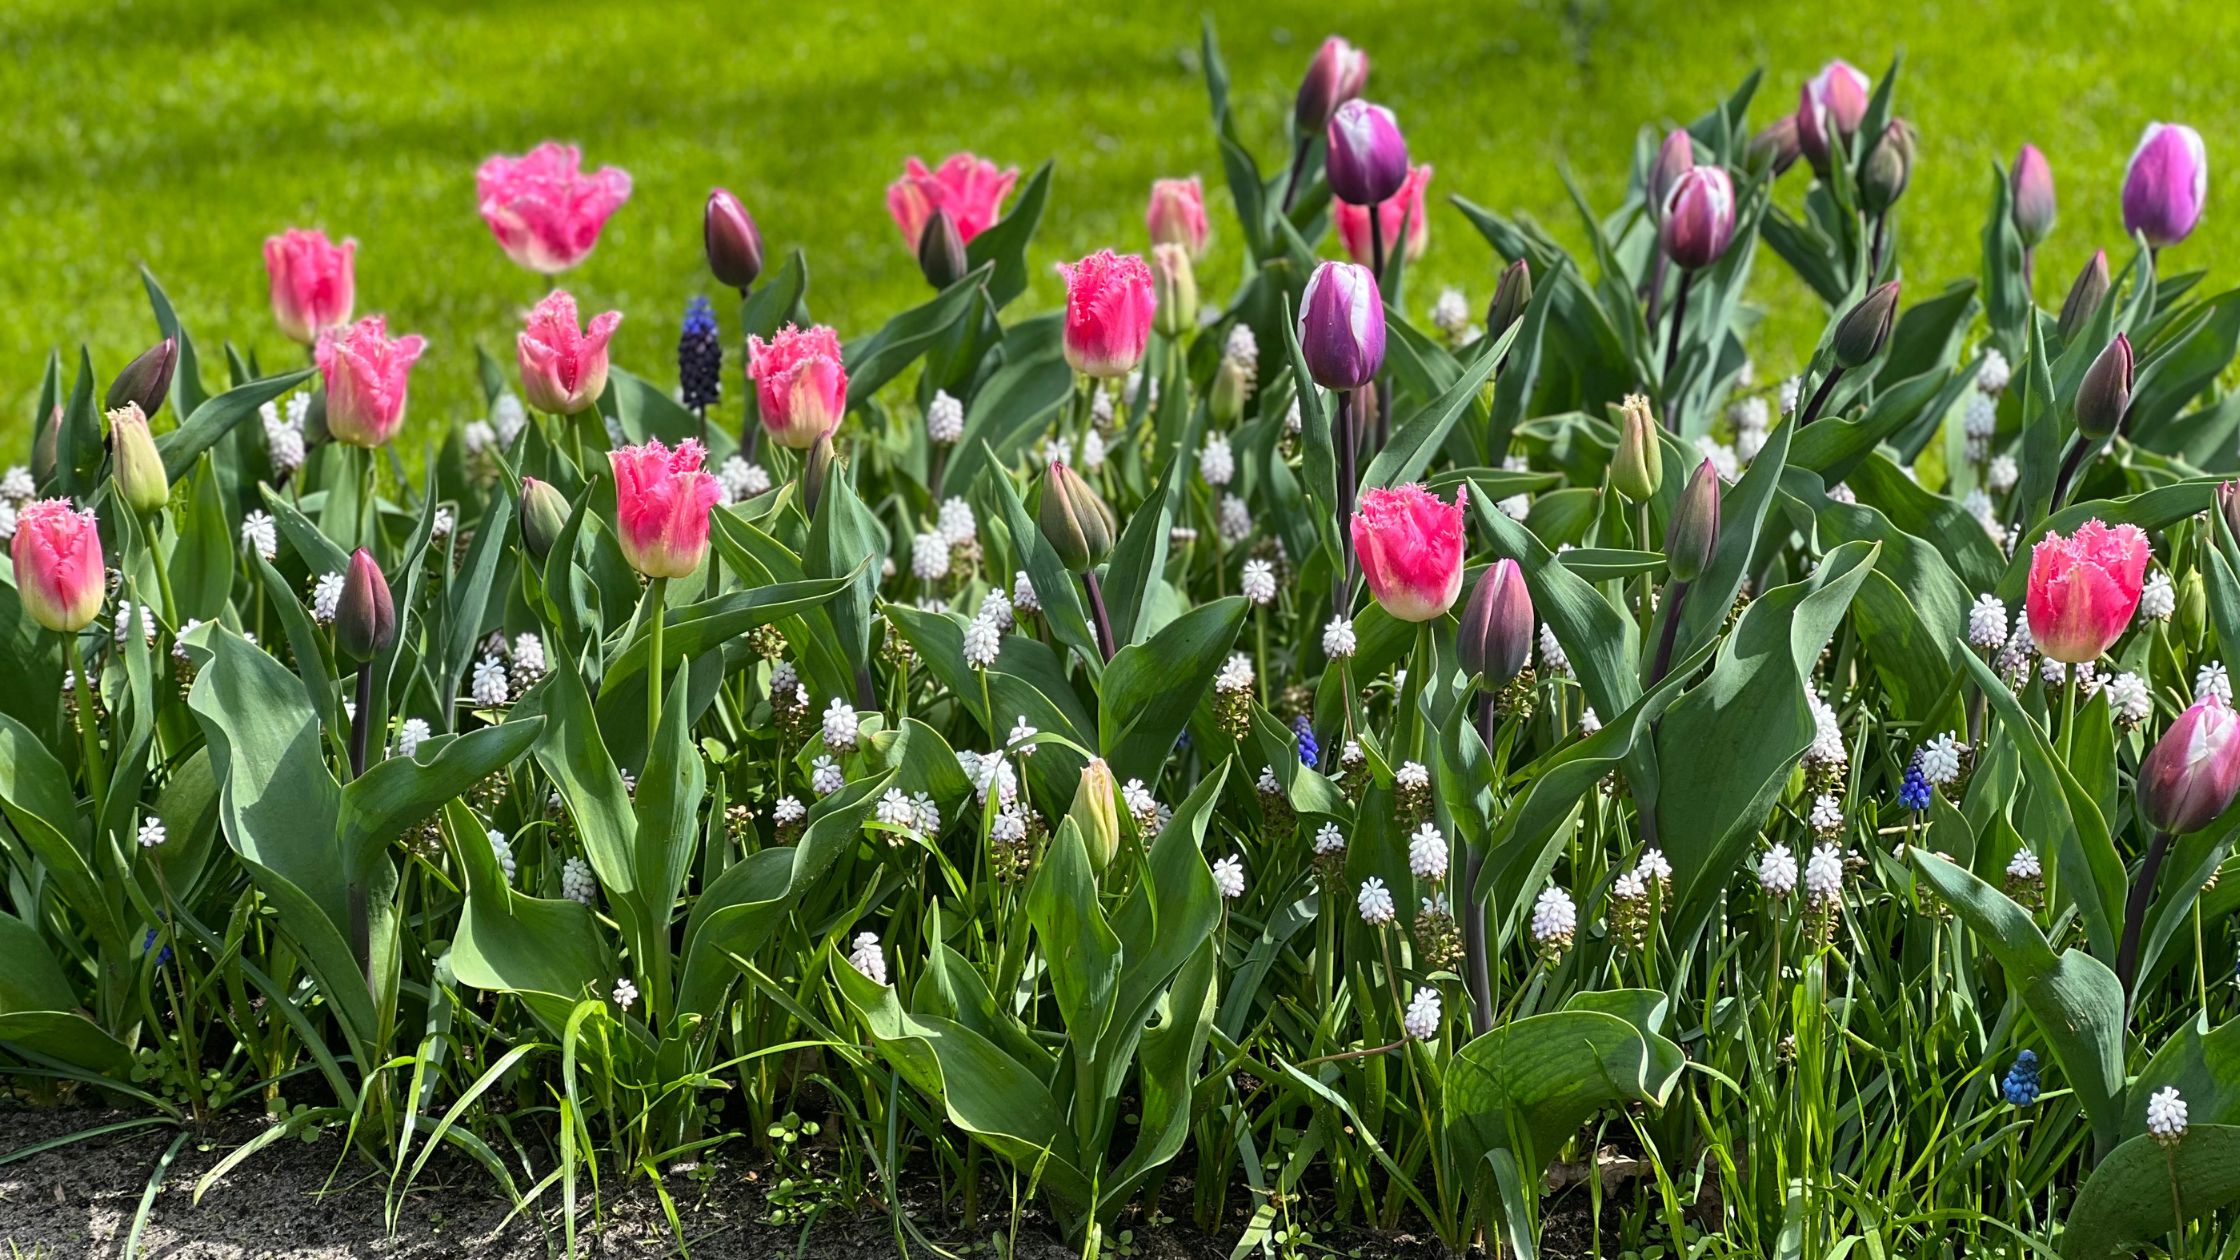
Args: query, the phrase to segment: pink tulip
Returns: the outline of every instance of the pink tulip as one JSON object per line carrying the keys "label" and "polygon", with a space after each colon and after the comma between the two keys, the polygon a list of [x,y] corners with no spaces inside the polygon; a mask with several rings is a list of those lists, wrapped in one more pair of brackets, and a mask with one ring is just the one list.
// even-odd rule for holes
{"label": "pink tulip", "polygon": [[1797,141],[1803,154],[1817,170],[1825,170],[1835,138],[1849,139],[1859,129],[1867,109],[1872,85],[1866,74],[1840,59],[1831,62],[1802,88],[1796,119]]}
{"label": "pink tulip", "polygon": [[587,174],[581,170],[581,152],[576,146],[547,141],[519,158],[501,154],[488,158],[477,171],[478,210],[509,257],[520,266],[549,276],[576,266],[591,252],[607,219],[631,196],[632,182],[627,172],[611,165]]}
{"label": "pink tulip", "polygon": [[425,339],[417,335],[389,339],[384,318],[376,314],[347,327],[329,328],[315,347],[315,361],[324,381],[327,397],[327,425],[332,435],[342,442],[369,448],[385,444],[400,427],[405,411],[409,370],[426,349]]}
{"label": "pink tulip", "polygon": [[1208,229],[1201,181],[1194,175],[1186,179],[1159,179],[1153,183],[1146,212],[1146,226],[1153,245],[1176,244],[1184,246],[1194,261],[1202,256],[1207,243]]}
{"label": "pink tulip", "polygon": [[684,439],[673,452],[657,440],[608,452],[616,484],[618,535],[626,558],[635,569],[651,578],[689,577],[699,567],[708,550],[710,512],[723,495],[717,479],[700,469],[706,452],[697,440]]}
{"label": "pink tulip", "polygon": [[945,210],[966,243],[999,220],[1000,207],[1019,177],[1016,167],[999,171],[994,163],[967,152],[949,155],[936,170],[929,170],[917,156],[907,159],[903,176],[887,188],[887,205],[910,250],[917,251],[925,224],[935,210]]}
{"label": "pink tulip", "polygon": [[2188,125],[2150,122],[2126,167],[2121,202],[2126,231],[2143,235],[2151,247],[2159,248],[2178,243],[2191,233],[2201,217],[2207,191],[2207,161],[2202,136]]}
{"label": "pink tulip", "polygon": [[2201,829],[2229,807],[2240,790],[2240,717],[2218,696],[2211,693],[2182,713],[2141,761],[2137,778],[2138,801],[2142,817],[2156,829],[2176,836]]}
{"label": "pink tulip", "polygon": [[573,415],[594,406],[604,390],[609,370],[608,343],[623,316],[613,310],[594,317],[587,328],[579,329],[577,305],[569,293],[556,289],[538,304],[529,315],[526,328],[517,338],[518,359],[525,401],[531,407],[553,415]]}
{"label": "pink tulip", "polygon": [[[1407,260],[1412,263],[1419,259],[1428,245],[1428,220],[1424,198],[1434,170],[1429,164],[1410,167],[1400,190],[1375,208],[1387,252],[1404,241]],[[1359,265],[1372,266],[1373,254],[1369,208],[1335,200],[1331,209],[1341,241],[1348,255]]]}
{"label": "pink tulip", "polygon": [[2084,522],[2068,540],[2051,532],[2034,546],[2025,603],[2030,630],[2037,647],[2048,658],[2072,664],[2088,663],[2103,654],[2127,628],[2139,602],[2149,550],[2145,533],[2135,525],[2110,526],[2096,519]]}
{"label": "pink tulip", "polygon": [[1735,230],[1736,206],[1731,178],[1723,167],[1699,164],[1679,174],[1670,185],[1659,216],[1660,245],[1667,257],[1677,266],[1690,270],[1706,267],[1717,261],[1729,247]]}
{"label": "pink tulip", "polygon": [[1459,489],[1454,504],[1445,504],[1419,483],[1393,488],[1372,488],[1364,491],[1350,527],[1361,568],[1373,598],[1392,616],[1408,622],[1425,622],[1444,614],[1459,595],[1463,575],[1465,490]]}
{"label": "pink tulip", "polygon": [[773,441],[790,449],[805,450],[838,428],[847,404],[847,379],[842,360],[842,349],[835,330],[821,325],[804,330],[789,324],[767,343],[758,337],[749,337],[749,375],[755,380],[762,422]]}
{"label": "pink tulip", "polygon": [[274,313],[284,335],[306,345],[315,343],[323,330],[349,322],[354,302],[354,239],[335,246],[322,231],[292,228],[265,239],[264,252]]}
{"label": "pink tulip", "polygon": [[101,609],[105,585],[103,554],[95,514],[75,509],[67,498],[55,498],[28,503],[19,510],[12,546],[14,578],[21,605],[40,626],[57,632],[74,633],[89,624]]}
{"label": "pink tulip", "polygon": [[1114,378],[1123,377],[1141,361],[1149,338],[1156,304],[1151,269],[1142,257],[1100,250],[1073,264],[1058,264],[1068,287],[1063,338],[1065,357],[1076,370],[1091,377]]}

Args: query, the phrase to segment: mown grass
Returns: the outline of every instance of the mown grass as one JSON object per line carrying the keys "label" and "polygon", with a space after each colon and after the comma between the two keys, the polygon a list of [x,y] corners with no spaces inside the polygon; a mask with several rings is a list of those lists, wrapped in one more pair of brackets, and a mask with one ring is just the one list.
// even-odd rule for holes
{"label": "mown grass", "polygon": [[[166,283],[211,363],[227,338],[272,364],[295,358],[266,313],[260,239],[285,224],[315,224],[360,240],[360,305],[433,340],[413,391],[423,419],[474,407],[474,344],[501,353],[538,282],[506,261],[473,211],[473,168],[484,155],[560,136],[633,173],[638,188],[591,260],[564,281],[588,303],[624,309],[619,361],[667,381],[683,300],[707,286],[699,254],[698,205],[709,185],[731,185],[756,213],[774,255],[797,243],[809,252],[814,313],[856,335],[923,295],[922,283],[884,210],[882,191],[906,155],[969,147],[1025,169],[1054,156],[1059,171],[1037,261],[1067,258],[1103,244],[1140,246],[1142,194],[1153,176],[1198,172],[1220,185],[1196,56],[1202,5],[1144,0],[1115,13],[1041,0],[961,0],[930,10],[878,5],[462,4],[406,0],[318,6],[245,0],[174,4],[9,0],[0,72],[0,435],[19,453],[47,350],[89,343],[104,374],[146,343],[152,326],[134,271],[144,263]],[[1580,236],[1558,170],[1568,167],[1601,209],[1617,196],[1638,127],[1694,116],[1759,63],[1769,71],[1752,123],[1790,107],[1800,80],[1833,54],[1879,73],[1896,50],[1908,56],[1900,105],[1922,130],[1921,162],[1904,207],[1907,271],[1935,283],[1975,270],[1989,164],[2027,138],[2050,154],[2063,214],[2039,271],[2042,295],[2053,302],[2092,246],[2120,239],[2116,193],[2126,153],[2149,118],[2187,119],[2207,136],[2215,185],[2231,162],[2240,8],[2176,3],[1926,3],[1807,8],[1775,3],[1267,4],[1219,5],[1220,31],[1247,137],[1273,165],[1296,76],[1314,42],[1336,29],[1372,50],[1372,95],[1395,107],[1442,203],[1411,306],[1455,283],[1482,305],[1493,277],[1490,251],[1443,201],[1447,193],[1530,214],[1575,244]],[[1768,253],[1757,289],[1773,317],[1763,354],[1781,374],[1821,326],[1816,302]],[[2240,221],[2213,189],[2207,221],[2178,262],[2215,269]],[[1226,239],[1202,270],[1208,293],[1224,295],[1239,260]],[[1045,273],[1030,301],[1054,305],[1059,286]]]}

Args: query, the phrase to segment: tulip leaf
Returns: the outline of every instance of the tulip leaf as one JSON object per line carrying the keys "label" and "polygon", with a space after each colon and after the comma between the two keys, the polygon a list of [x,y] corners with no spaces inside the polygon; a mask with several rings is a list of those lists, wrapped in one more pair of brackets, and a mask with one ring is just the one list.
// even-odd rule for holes
{"label": "tulip leaf", "polygon": [[37,930],[12,914],[0,913],[0,1042],[15,1043],[63,1061],[122,1081],[132,1069],[131,1051],[78,1010],[76,992]]}
{"label": "tulip leaf", "polygon": [[[1491,1152],[1508,1151],[1528,1173],[1543,1172],[1564,1144],[1595,1111],[1638,1103],[1661,1107],[1678,1076],[1686,1057],[1649,1022],[1634,1022],[1640,1005],[1620,999],[1599,1010],[1593,1002],[1511,1021],[1464,1045],[1449,1066],[1442,1099],[1443,1125],[1461,1168],[1474,1167]],[[1581,997],[1608,1000],[1620,995],[1594,994]]]}
{"label": "tulip leaf", "polygon": [[1010,535],[1013,550],[1028,577],[1044,617],[1060,642],[1077,652],[1093,673],[1102,671],[1103,659],[1085,615],[1075,575],[1063,564],[1029,512],[1010,476],[1000,474],[987,479],[994,487],[1001,518]]}
{"label": "tulip leaf", "polygon": [[842,352],[848,375],[848,408],[861,409],[888,383],[950,331],[957,321],[976,309],[994,269],[990,264],[977,264],[972,271],[924,303],[893,317],[878,331],[847,344]]}
{"label": "tulip leaf", "polygon": [[1143,642],[1121,648],[1107,668],[1099,685],[1098,732],[1100,749],[1119,779],[1142,778],[1155,781],[1197,706],[1204,701],[1245,620],[1249,606],[1242,597],[1231,596],[1191,609]]}
{"label": "tulip leaf", "polygon": [[798,246],[788,252],[786,260],[774,274],[748,293],[741,306],[741,326],[744,334],[770,340],[783,325],[808,323],[809,317],[805,304],[809,278],[804,252]]}
{"label": "tulip leaf", "polygon": [[1025,254],[1041,224],[1055,161],[1046,160],[1030,175],[1003,217],[966,243],[966,263],[976,273],[993,265],[984,280],[992,310],[1000,311],[1027,290],[1029,275]]}
{"label": "tulip leaf", "polygon": [[263,404],[278,398],[313,377],[312,368],[255,379],[202,402],[177,428],[156,438],[157,450],[163,459],[168,480],[176,482],[192,470],[200,455],[226,436],[238,423],[256,413]]}
{"label": "tulip leaf", "polygon": [[10,716],[0,715],[0,810],[71,907],[84,918],[108,952],[121,955],[127,940],[121,902],[104,879],[105,866],[84,830],[70,775],[39,735]]}
{"label": "tulip leaf", "polygon": [[578,1000],[615,979],[615,966],[600,934],[592,909],[568,899],[543,899],[524,894],[509,886],[482,824],[462,802],[454,799],[443,808],[444,829],[466,880],[467,896],[449,958],[459,982],[477,989],[515,994],[557,1036]]}
{"label": "tulip leaf", "polygon": [[1363,486],[1392,486],[1416,480],[1443,446],[1458,419],[1480,401],[1480,389],[1495,370],[1519,331],[1514,323],[1497,337],[1483,338],[1464,353],[1477,356],[1445,390],[1391,434],[1390,442],[1373,457],[1362,479]]}

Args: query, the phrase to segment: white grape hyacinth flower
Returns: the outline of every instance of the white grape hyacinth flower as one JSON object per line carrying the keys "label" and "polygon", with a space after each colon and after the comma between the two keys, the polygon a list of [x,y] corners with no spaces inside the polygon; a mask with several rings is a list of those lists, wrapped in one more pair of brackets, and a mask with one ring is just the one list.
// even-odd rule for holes
{"label": "white grape hyacinth flower", "polygon": [[1411,873],[1420,879],[1435,883],[1445,881],[1449,870],[1449,853],[1446,839],[1435,826],[1428,822],[1421,825],[1411,838],[1409,846],[1409,862]]}
{"label": "white grape hyacinth flower", "polygon": [[472,698],[477,705],[484,708],[494,708],[506,704],[510,698],[510,683],[504,663],[498,656],[486,655],[479,659],[473,669],[470,690]]}
{"label": "white grape hyacinth flower", "polygon": [[838,697],[834,697],[822,717],[821,730],[827,748],[844,751],[856,748],[860,731],[860,720],[854,708]]}
{"label": "white grape hyacinth flower", "polygon": [[944,390],[938,390],[924,414],[928,438],[938,444],[953,444],[962,437],[965,417],[961,402]]}
{"label": "white grape hyacinth flower", "polygon": [[1966,746],[1958,742],[1955,731],[1947,731],[1938,735],[1919,748],[1917,755],[1924,778],[1932,785],[1943,786],[1957,780]]}
{"label": "white grape hyacinth flower", "polygon": [[422,743],[431,737],[433,731],[426,720],[417,717],[407,719],[401,724],[396,743],[397,756],[407,758],[414,757]]}
{"label": "white grape hyacinth flower", "polygon": [[996,622],[984,613],[968,622],[962,637],[962,654],[967,665],[974,669],[984,670],[993,665],[1000,655],[1003,632]]}
{"label": "white grape hyacinth flower", "polygon": [[268,562],[277,556],[278,539],[277,526],[273,518],[263,510],[253,510],[245,517],[240,531],[241,545]]}
{"label": "white grape hyacinth flower", "polygon": [[845,784],[845,773],[830,755],[820,755],[811,764],[811,787],[821,797],[838,792]]}
{"label": "white grape hyacinth flower", "polygon": [[2197,703],[2213,695],[2228,705],[2232,702],[2233,692],[2228,670],[2221,661],[2210,661],[2199,668],[2194,681],[2194,692]]}
{"label": "white grape hyacinth flower", "polygon": [[310,601],[310,608],[314,621],[320,624],[331,624],[336,618],[345,583],[343,575],[334,571],[319,575],[314,584]]}
{"label": "white grape hyacinth flower", "polygon": [[629,977],[622,977],[615,981],[612,993],[613,1000],[620,1009],[627,1011],[636,1003],[640,996],[639,990]]}
{"label": "white grape hyacinth flower", "polygon": [[1240,855],[1229,855],[1218,860],[1212,865],[1211,872],[1216,889],[1225,900],[1235,900],[1243,896],[1245,889],[1245,875]]}
{"label": "white grape hyacinth flower", "polygon": [[1396,916],[1396,907],[1390,891],[1380,878],[1372,876],[1363,882],[1357,894],[1357,908],[1363,922],[1370,926],[1380,926],[1392,923]]}
{"label": "white grape hyacinth flower", "polygon": [[889,983],[887,967],[879,937],[874,933],[865,931],[858,934],[853,940],[848,959],[849,964],[859,973],[876,984],[884,986]]}
{"label": "white grape hyacinth flower", "polygon": [[2005,604],[1993,594],[1983,594],[1978,597],[1968,613],[1967,634],[1970,644],[1995,652],[2005,644],[2008,634],[2009,613]]}
{"label": "white grape hyacinth flower", "polygon": [[563,865],[561,886],[563,896],[567,899],[588,907],[594,903],[597,886],[593,871],[582,857],[570,856]]}
{"label": "white grape hyacinth flower", "polygon": [[1352,620],[1342,617],[1334,617],[1325,626],[1322,635],[1322,645],[1325,655],[1333,660],[1350,658],[1357,651],[1358,643]]}
{"label": "white grape hyacinth flower", "polygon": [[1756,873],[1761,887],[1767,894],[1776,898],[1785,898],[1794,893],[1799,881],[1799,867],[1795,856],[1786,844],[1776,843],[1761,856]]}
{"label": "white grape hyacinth flower", "polygon": [[1560,949],[1571,945],[1577,926],[1577,907],[1571,896],[1561,888],[1551,885],[1539,894],[1534,906],[1530,923],[1530,932],[1535,942],[1545,948]]}
{"label": "white grape hyacinth flower", "polygon": [[166,842],[167,834],[165,826],[161,819],[152,816],[143,820],[137,834],[138,842],[141,847],[150,849],[160,847]]}
{"label": "white grape hyacinth flower", "polygon": [[1251,603],[1257,606],[1270,605],[1276,598],[1278,585],[1273,565],[1265,559],[1253,558],[1244,563],[1240,580],[1240,593]]}
{"label": "white grape hyacinth flower", "polygon": [[1403,1015],[1403,1030],[1411,1037],[1419,1041],[1431,1041],[1438,1035],[1442,1020],[1441,1001],[1438,991],[1428,986],[1416,988]]}
{"label": "white grape hyacinth flower", "polygon": [[1827,906],[1839,900],[1842,893],[1845,867],[1841,851],[1833,844],[1823,844],[1815,847],[1805,866],[1803,882],[1807,897],[1816,905]]}
{"label": "white grape hyacinth flower", "polygon": [[2150,690],[2142,677],[2136,673],[2127,671],[2116,675],[2109,680],[2106,687],[2112,709],[2119,719],[2133,725],[2143,722],[2152,714],[2153,704]]}
{"label": "white grape hyacinth flower", "polygon": [[2150,1096],[2146,1108],[2146,1124],[2148,1133],[2157,1143],[2167,1147],[2176,1145],[2184,1136],[2188,1127],[2188,1110],[2186,1104],[2175,1087],[2165,1087]]}

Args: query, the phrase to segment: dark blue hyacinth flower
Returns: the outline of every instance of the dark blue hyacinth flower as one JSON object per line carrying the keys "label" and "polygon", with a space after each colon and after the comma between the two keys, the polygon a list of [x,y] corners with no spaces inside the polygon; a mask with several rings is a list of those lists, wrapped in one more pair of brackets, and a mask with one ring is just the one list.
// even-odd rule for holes
{"label": "dark blue hyacinth flower", "polygon": [[2018,1052],[2013,1063],[2001,1082],[2001,1090],[2007,1102],[2017,1107],[2028,1106],[2036,1102],[2041,1091],[2038,1058],[2033,1051],[2025,1049]]}
{"label": "dark blue hyacinth flower", "polygon": [[723,353],[713,308],[705,297],[694,297],[688,306],[677,345],[681,401],[688,407],[702,410],[720,402]]}
{"label": "dark blue hyacinth flower", "polygon": [[1296,737],[1298,758],[1303,766],[1312,767],[1318,763],[1320,750],[1309,719],[1305,714],[1295,717],[1293,725]]}
{"label": "dark blue hyacinth flower", "polygon": [[1933,790],[1922,771],[1918,755],[1908,764],[1898,795],[1898,801],[1903,807],[1917,812],[1926,810],[1931,802]]}

